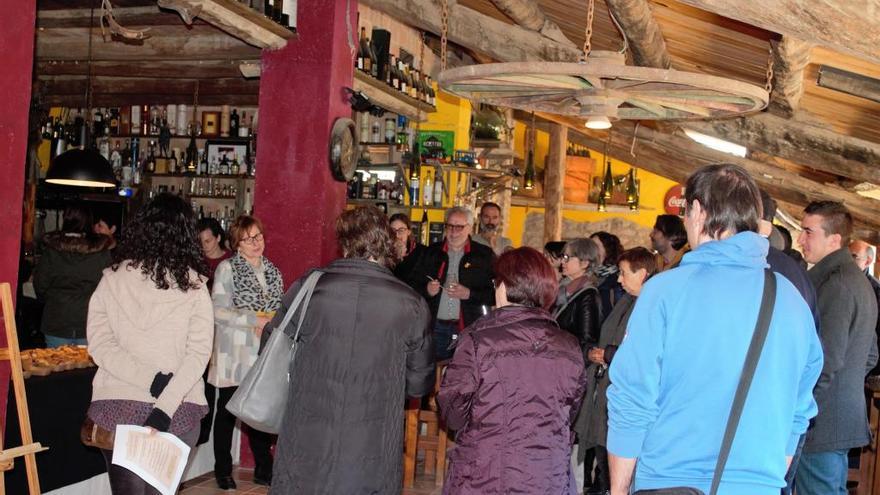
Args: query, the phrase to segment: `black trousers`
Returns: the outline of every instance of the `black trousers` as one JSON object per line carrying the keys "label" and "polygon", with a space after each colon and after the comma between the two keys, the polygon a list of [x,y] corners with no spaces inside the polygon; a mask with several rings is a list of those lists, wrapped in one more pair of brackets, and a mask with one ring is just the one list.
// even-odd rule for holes
{"label": "black trousers", "polygon": [[[605,447],[600,446],[596,446],[586,451],[584,465],[585,479],[584,483],[586,493],[594,492],[597,493],[603,493],[610,488],[610,474],[608,460],[608,453]],[[593,461],[595,460],[596,465],[594,470]]]}
{"label": "black trousers", "polygon": [[[107,466],[107,470],[110,481],[111,491],[112,495],[161,495],[159,491],[154,488],[137,475],[125,468],[111,463],[112,459],[113,451],[100,449],[103,455]],[[180,437],[182,441],[192,448],[195,445],[199,432],[198,428],[195,428]]]}
{"label": "black trousers", "polygon": [[[215,477],[232,476],[232,457],[231,453],[233,433],[237,418],[226,410],[226,405],[238,387],[224,387],[216,389],[218,394],[213,431],[214,435],[213,444],[215,459]],[[255,469],[259,472],[271,472],[272,462],[271,448],[272,440],[272,434],[259,431],[243,425],[243,429],[247,435],[255,461]]]}
{"label": "black trousers", "polygon": [[201,445],[208,442],[212,430],[216,395],[216,388],[207,382],[207,369],[203,377],[205,395],[209,409],[208,414],[202,418],[200,432],[197,445]]}

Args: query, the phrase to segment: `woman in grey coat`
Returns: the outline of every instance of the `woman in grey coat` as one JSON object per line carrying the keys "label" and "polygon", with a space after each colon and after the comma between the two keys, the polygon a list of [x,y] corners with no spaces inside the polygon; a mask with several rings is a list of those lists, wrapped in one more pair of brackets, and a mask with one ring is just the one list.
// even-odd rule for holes
{"label": "woman in grey coat", "polygon": [[[430,316],[425,300],[391,272],[394,263],[393,234],[383,213],[374,206],[344,212],[337,221],[336,234],[343,257],[320,269],[324,273],[317,283],[305,314],[300,337],[301,344],[291,369],[289,401],[277,442],[271,493],[275,495],[294,494],[320,495],[400,494],[402,482],[402,456],[405,396],[418,397],[432,390],[434,369],[432,340],[429,332]],[[264,341],[280,322],[309,273],[292,285],[282,300],[282,307],[263,332]],[[282,331],[294,334],[296,323],[292,323]]]}
{"label": "woman in grey coat", "polygon": [[610,487],[606,444],[608,415],[606,393],[610,383],[607,371],[617,349],[625,337],[627,323],[643,285],[656,271],[656,262],[653,254],[645,248],[638,247],[626,251],[620,255],[618,262],[619,271],[618,280],[626,293],[615,305],[612,311],[605,320],[602,326],[598,345],[588,350],[587,385],[582,405],[574,427],[579,439],[578,462],[584,463],[587,449],[595,448],[596,472],[594,477],[589,477],[593,470],[592,464],[584,467],[589,479],[594,479],[593,487],[587,487],[586,493],[604,493]]}

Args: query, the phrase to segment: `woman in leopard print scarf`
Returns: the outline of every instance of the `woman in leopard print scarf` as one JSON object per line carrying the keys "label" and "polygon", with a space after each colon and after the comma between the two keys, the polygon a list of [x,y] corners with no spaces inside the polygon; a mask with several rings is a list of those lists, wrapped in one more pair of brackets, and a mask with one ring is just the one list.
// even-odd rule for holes
{"label": "woman in leopard print scarf", "polygon": [[[265,243],[262,223],[252,216],[239,216],[230,229],[232,247],[236,254],[218,265],[215,275],[212,297],[214,306],[215,328],[214,350],[208,372],[208,383],[219,391],[214,425],[215,476],[220,489],[235,489],[235,482],[232,477],[231,441],[235,418],[224,407],[257,358],[262,329],[279,307],[284,288],[281,272],[263,254]],[[272,472],[271,435],[246,428],[255,461],[254,483],[270,485]]]}

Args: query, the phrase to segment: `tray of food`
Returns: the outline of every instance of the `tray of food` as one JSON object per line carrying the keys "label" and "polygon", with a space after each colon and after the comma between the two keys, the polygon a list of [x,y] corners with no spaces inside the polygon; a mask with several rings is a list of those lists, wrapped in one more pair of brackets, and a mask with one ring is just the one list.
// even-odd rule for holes
{"label": "tray of food", "polygon": [[66,345],[57,348],[45,349],[33,349],[21,351],[22,368],[26,376],[45,376],[55,372],[59,372],[79,368],[94,366],[85,346]]}

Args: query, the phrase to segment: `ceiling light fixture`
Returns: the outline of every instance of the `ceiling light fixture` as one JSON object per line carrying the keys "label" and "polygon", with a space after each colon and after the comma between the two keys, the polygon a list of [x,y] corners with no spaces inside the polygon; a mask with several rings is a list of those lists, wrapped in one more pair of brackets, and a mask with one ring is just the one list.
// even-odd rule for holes
{"label": "ceiling light fixture", "polygon": [[585,124],[586,128],[597,130],[601,130],[608,129],[612,127],[612,123],[607,117],[603,116],[593,116],[588,119]]}

